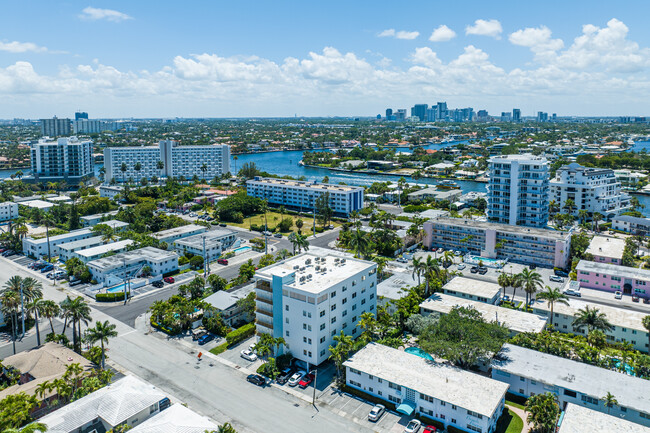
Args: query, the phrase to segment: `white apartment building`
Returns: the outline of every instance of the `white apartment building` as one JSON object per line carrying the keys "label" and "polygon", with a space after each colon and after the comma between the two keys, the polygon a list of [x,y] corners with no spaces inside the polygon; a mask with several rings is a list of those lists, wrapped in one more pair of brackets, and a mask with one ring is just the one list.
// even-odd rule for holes
{"label": "white apartment building", "polygon": [[498,284],[482,280],[460,276],[456,276],[447,283],[442,288],[443,293],[449,295],[473,301],[491,304],[497,304],[501,297],[501,288]]}
{"label": "white apartment building", "polygon": [[186,225],[166,230],[163,230],[149,235],[161,242],[165,242],[171,244],[175,241],[183,238],[203,233],[207,231],[207,228],[204,226],[193,224]]}
{"label": "white apartment building", "polygon": [[112,199],[118,194],[122,194],[124,189],[122,186],[116,185],[110,185],[102,184],[99,188],[99,193],[100,197],[104,197]]}
{"label": "white apartment building", "polygon": [[628,421],[623,417],[619,417],[596,411],[577,404],[568,403],[559,423],[557,433],[573,433],[596,432],[605,429],[612,432],[639,433],[650,433],[650,428]]}
{"label": "white apartment building", "polygon": [[119,127],[117,122],[111,121],[92,120],[86,119],[80,119],[72,121],[73,133],[76,134],[84,134],[101,133],[105,131],[116,131]]}
{"label": "white apartment building", "polygon": [[124,252],[111,256],[91,261],[87,264],[92,275],[98,282],[108,283],[108,280],[121,280],[127,278],[132,278],[140,272],[144,266],[148,265],[151,269],[151,276],[157,276],[178,270],[178,255],[174,252],[167,251],[151,247],[145,247],[140,249]]}
{"label": "white apartment building", "polygon": [[70,242],[63,243],[58,246],[59,260],[65,263],[68,260],[73,257],[75,252],[84,250],[105,244],[101,236],[94,236],[92,237],[78,240]]}
{"label": "white apartment building", "polygon": [[104,149],[104,163],[106,170],[105,179],[107,183],[114,179],[120,182],[124,182],[132,179],[137,182],[144,178],[150,179],[155,176],[160,178],[171,177],[190,179],[196,175],[199,179],[212,179],[216,176],[220,176],[230,171],[230,149],[228,145],[179,146],[177,141],[163,140],[156,146],[126,147],[108,147]]}
{"label": "white apartment building", "polygon": [[495,431],[497,422],[503,411],[508,385],[492,379],[443,363],[433,362],[412,354],[375,343],[370,343],[345,362],[347,385],[372,396],[387,401],[390,408],[393,404],[398,412],[410,416],[414,413],[428,417],[444,424],[446,428],[454,427],[463,431],[483,433],[491,433]]}
{"label": "white apartment building", "polygon": [[613,229],[636,235],[642,235],[647,236],[650,232],[650,219],[646,218],[633,217],[628,215],[616,216],[612,221],[612,227]]}
{"label": "white apartment building", "polygon": [[616,177],[613,170],[607,169],[584,167],[576,163],[571,164],[560,167],[557,171],[554,179],[550,181],[550,200],[554,200],[563,214],[569,210],[563,208],[569,199],[575,203],[575,208],[570,213],[577,218],[581,210],[587,212],[591,215],[596,212],[609,219],[621,213],[630,207],[630,197],[626,194],[621,192],[621,184]]}
{"label": "white apartment building", "polygon": [[127,247],[133,244],[134,240],[126,239],[105,244],[94,246],[94,247],[76,251],[72,253],[72,257],[77,257],[84,263],[88,263],[94,260],[97,260],[101,258],[106,254],[110,252],[115,253],[120,253],[126,251]]}
{"label": "white apartment building", "polygon": [[325,184],[314,181],[300,181],[281,179],[257,177],[247,181],[247,195],[267,200],[269,204],[301,211],[314,211],[316,200],[322,195],[329,193],[330,197],[330,206],[335,214],[346,216],[351,212],[361,210],[364,206],[364,188],[345,185]]}
{"label": "white apartment building", "polygon": [[52,142],[43,139],[31,144],[31,165],[32,177],[25,179],[29,181],[41,182],[58,181],[65,181],[70,184],[78,183],[86,177],[94,176],[92,152],[92,141],[88,140],[81,141],[76,137],[65,137]]}
{"label": "white apartment building", "polygon": [[[567,404],[571,403],[618,417],[623,417],[628,421],[650,427],[650,394],[647,380],[614,371],[536,351],[507,343],[497,357],[492,361],[491,377],[509,385],[509,392],[527,398],[533,395],[550,392],[556,395],[561,409],[566,408]],[[618,400],[618,404],[609,409],[601,399],[609,392]]]}
{"label": "white apartment building", "polygon": [[70,135],[71,131],[71,120],[68,118],[58,118],[55,116],[50,119],[40,119],[41,129],[41,135],[48,137],[65,136]]}
{"label": "white apartment building", "polygon": [[546,158],[529,154],[521,155],[503,155],[490,158],[488,164],[489,177],[487,201],[488,203],[487,214],[489,221],[506,224],[539,227],[546,227],[549,214],[549,164]]}
{"label": "white apartment building", "polygon": [[237,240],[237,232],[226,229],[214,229],[203,233],[190,236],[179,239],[173,242],[175,249],[184,253],[188,252],[203,257],[209,261],[221,255],[223,251],[236,245],[238,245]]}
{"label": "white apartment building", "polygon": [[[89,229],[79,229],[63,234],[49,237],[49,245],[51,257],[59,255],[59,251],[58,246],[61,244],[90,238],[96,235]],[[36,239],[25,237],[22,242],[23,244],[23,253],[28,256],[40,258],[48,255],[48,244],[47,237]]]}
{"label": "white apartment building", "polygon": [[260,270],[255,274],[256,282],[256,320],[258,332],[284,338],[293,356],[309,366],[318,365],[328,359],[330,345],[334,343],[333,337],[343,332],[354,337],[361,335],[356,325],[361,314],[368,312],[376,314],[377,264],[358,259],[344,258],[328,253],[304,253]]}
{"label": "white apartment building", "polygon": [[10,201],[0,203],[0,221],[9,221],[19,216],[18,209],[18,204]]}
{"label": "white apartment building", "polygon": [[90,215],[80,217],[81,224],[85,227],[91,227],[96,225],[101,222],[116,216],[119,210],[116,210],[105,213]]}

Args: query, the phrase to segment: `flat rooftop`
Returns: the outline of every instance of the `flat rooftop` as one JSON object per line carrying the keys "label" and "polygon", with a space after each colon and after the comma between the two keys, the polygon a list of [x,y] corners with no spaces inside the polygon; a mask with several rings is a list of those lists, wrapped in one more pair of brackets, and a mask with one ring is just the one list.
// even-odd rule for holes
{"label": "flat rooftop", "polygon": [[[82,236],[93,233],[90,229],[81,229],[77,230],[74,230],[70,232],[64,234],[53,236],[49,238],[50,243],[57,241],[64,241],[67,239],[77,236]],[[27,238],[31,241],[30,242],[37,245],[42,244],[47,244],[47,236],[42,238],[36,239]]]}
{"label": "flat rooftop", "polygon": [[227,292],[223,290],[217,292],[207,297],[203,301],[222,311],[226,310],[234,306],[238,300],[243,299],[251,293],[255,291],[255,284],[250,284],[232,292]]}
{"label": "flat rooftop", "polygon": [[443,290],[451,290],[460,293],[491,299],[499,294],[502,288],[498,284],[482,280],[458,276],[457,276],[443,286]]}
{"label": "flat rooftop", "polygon": [[446,294],[436,293],[420,304],[420,309],[438,313],[447,314],[456,306],[473,308],[480,312],[485,320],[491,322],[495,320],[510,330],[518,333],[533,332],[537,333],[542,331],[547,322],[547,318],[543,316],[529,313],[522,311],[505,308],[490,304],[461,298]]}
{"label": "flat rooftop", "polygon": [[642,268],[630,267],[606,263],[601,263],[585,260],[581,260],[577,265],[576,270],[579,271],[601,273],[616,276],[627,279],[650,280],[650,270],[640,269]]}
{"label": "flat rooftop", "polygon": [[589,409],[580,405],[569,403],[565,411],[558,433],[575,433],[596,432],[605,430],[613,432],[638,433],[650,433],[650,428],[624,419],[601,412]]}
{"label": "flat rooftop", "polygon": [[206,246],[210,246],[210,243],[216,242],[226,237],[234,235],[236,236],[237,232],[233,230],[225,229],[221,228],[219,229],[215,229],[199,234],[190,236],[176,240],[175,243],[178,246],[184,246],[197,249],[201,249],[203,246],[203,240],[205,237]]}
{"label": "flat rooftop", "polygon": [[462,218],[439,217],[429,220],[430,223],[445,224],[459,226],[465,225],[476,229],[493,230],[510,233],[533,236],[557,240],[565,240],[570,236],[570,232],[565,232],[548,229],[512,225],[464,219]]}
{"label": "flat rooftop", "polygon": [[369,343],[344,363],[346,366],[411,389],[415,391],[491,418],[502,401],[509,385],[450,365],[427,360],[422,357],[375,343]]}
{"label": "flat rooftop", "polygon": [[254,178],[256,179],[246,181],[249,183],[260,183],[275,186],[297,187],[314,189],[328,191],[342,191],[346,192],[353,191],[362,190],[365,188],[360,187],[345,185],[316,183],[315,181],[301,181],[270,178]]}
{"label": "flat rooftop", "polygon": [[[569,297],[568,301],[569,305],[565,305],[558,303],[554,303],[554,313],[570,316],[575,316],[578,310],[585,309],[586,307],[595,308],[606,315],[608,319],[614,326],[638,330],[643,333],[647,332],[642,323],[643,318],[648,314],[646,313],[600,304],[591,303],[587,301]],[[534,310],[541,310],[550,313],[550,309],[545,301],[537,300],[531,305]],[[643,337],[641,338],[647,341],[647,338]]]}
{"label": "flat rooftop", "polygon": [[206,231],[207,229],[206,227],[199,225],[191,224],[186,225],[170,229],[157,232],[150,235],[154,238],[159,239],[159,240],[181,235],[181,236],[196,231]]}
{"label": "flat rooftop", "polygon": [[176,403],[167,409],[150,418],[132,429],[128,430],[132,433],[203,433],[207,431],[217,431],[219,427],[208,418],[200,415],[179,403]]}
{"label": "flat rooftop", "polygon": [[59,244],[58,248],[70,251],[74,251],[75,249],[104,244],[101,236],[97,236],[89,238],[75,241]]}
{"label": "flat rooftop", "polygon": [[54,205],[53,203],[37,199],[35,200],[29,200],[20,202],[17,204],[24,206],[41,209],[44,209],[53,207]]}
{"label": "flat rooftop", "polygon": [[102,218],[105,216],[113,216],[117,215],[118,211],[119,210],[115,210],[109,212],[84,216],[80,217],[81,220],[87,220],[89,221]]}
{"label": "flat rooftop", "polygon": [[103,221],[97,224],[104,224],[114,229],[122,228],[128,226],[129,226],[129,224],[125,222],[118,220],[110,220],[106,221]]}
{"label": "flat rooftop", "polygon": [[603,256],[605,257],[621,259],[625,245],[625,241],[619,238],[602,236],[594,236],[590,243],[586,253],[596,256]]}
{"label": "flat rooftop", "polygon": [[492,365],[493,369],[498,369],[506,372],[538,381],[548,385],[563,387],[599,399],[611,392],[617,398],[619,405],[639,411],[650,413],[650,386],[648,381],[621,373],[525,348],[507,343],[499,354],[500,360],[493,360]]}
{"label": "flat rooftop", "polygon": [[[377,284],[377,296],[379,296],[395,300],[400,299],[408,294],[406,290],[408,288],[417,286],[417,277],[413,277],[412,273],[408,272],[398,272],[400,273],[395,273],[387,279]],[[424,279],[420,280],[424,282]]]}
{"label": "flat rooftop", "polygon": [[144,259],[156,262],[178,257],[176,253],[152,247],[145,247],[138,249],[124,252],[108,257],[98,259],[89,263],[89,265],[98,270],[107,269],[112,269],[123,265],[125,260],[128,264],[140,261]]}
{"label": "flat rooftop", "polygon": [[97,247],[90,248],[80,251],[78,251],[75,253],[86,258],[95,256],[99,254],[104,254],[108,252],[119,250],[127,247],[132,244],[133,244],[133,240],[127,239],[111,243],[97,246]]}
{"label": "flat rooftop", "polygon": [[[254,276],[269,281],[273,276],[284,277],[295,273],[295,281],[285,286],[287,287],[315,294],[320,293],[332,286],[348,279],[360,273],[377,267],[376,263],[353,258],[345,258],[341,259],[339,255],[307,252],[260,270]],[[300,284],[299,277],[312,275],[311,280]],[[326,269],[324,273],[321,269]]]}

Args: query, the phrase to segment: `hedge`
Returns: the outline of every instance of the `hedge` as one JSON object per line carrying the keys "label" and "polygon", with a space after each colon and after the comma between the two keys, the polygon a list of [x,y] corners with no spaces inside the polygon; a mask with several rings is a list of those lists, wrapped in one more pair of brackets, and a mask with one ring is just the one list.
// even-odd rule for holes
{"label": "hedge", "polygon": [[176,331],[176,333],[174,329],[168,328],[151,319],[150,323],[153,327],[166,333],[169,335],[174,335],[178,334],[181,330]]}
{"label": "hedge", "polygon": [[252,336],[256,332],[256,327],[255,323],[250,323],[232,331],[225,336],[229,348],[248,338]]}
{"label": "hedge", "polygon": [[[124,292],[115,292],[113,293],[99,293],[95,295],[95,300],[98,302],[110,302],[123,301],[124,299]],[[131,291],[127,292],[127,296],[130,297],[130,292]]]}
{"label": "hedge", "polygon": [[228,343],[226,342],[223,343],[217,346],[210,350],[210,354],[211,353],[215,355],[218,355],[226,351],[228,347]]}

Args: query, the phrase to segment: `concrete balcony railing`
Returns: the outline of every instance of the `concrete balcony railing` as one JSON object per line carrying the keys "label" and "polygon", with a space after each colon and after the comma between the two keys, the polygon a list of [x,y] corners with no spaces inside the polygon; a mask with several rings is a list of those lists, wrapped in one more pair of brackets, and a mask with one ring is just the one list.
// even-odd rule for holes
{"label": "concrete balcony railing", "polygon": [[273,330],[273,326],[271,322],[263,319],[260,319],[259,316],[256,320],[256,324],[257,324],[262,327],[267,328],[271,330]]}

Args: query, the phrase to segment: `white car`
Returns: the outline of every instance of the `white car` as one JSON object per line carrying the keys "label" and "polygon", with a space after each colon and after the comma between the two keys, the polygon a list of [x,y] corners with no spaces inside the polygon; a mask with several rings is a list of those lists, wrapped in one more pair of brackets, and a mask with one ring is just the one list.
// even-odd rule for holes
{"label": "white car", "polygon": [[376,404],[371,410],[368,415],[368,420],[373,422],[377,422],[381,417],[385,411],[385,406],[384,406],[380,404]]}
{"label": "white car", "polygon": [[412,419],[407,425],[405,429],[404,428],[404,433],[417,433],[420,429],[421,425],[420,421],[416,419]]}
{"label": "white car", "polygon": [[242,350],[240,354],[241,357],[249,361],[253,362],[257,360],[258,358],[256,354],[249,350]]}
{"label": "white car", "polygon": [[458,270],[462,270],[466,268],[466,265],[461,263],[462,264],[458,264],[457,267]]}
{"label": "white car", "polygon": [[622,299],[622,292],[620,291],[616,291],[615,294],[615,299],[619,300]]}
{"label": "white car", "polygon": [[565,295],[569,295],[579,297],[581,297],[581,293],[579,289],[574,289],[568,288],[563,291],[563,292]]}
{"label": "white car", "polygon": [[303,371],[299,371],[295,373],[294,373],[289,380],[288,383],[289,386],[294,387],[299,383],[302,377],[302,376],[307,373]]}

